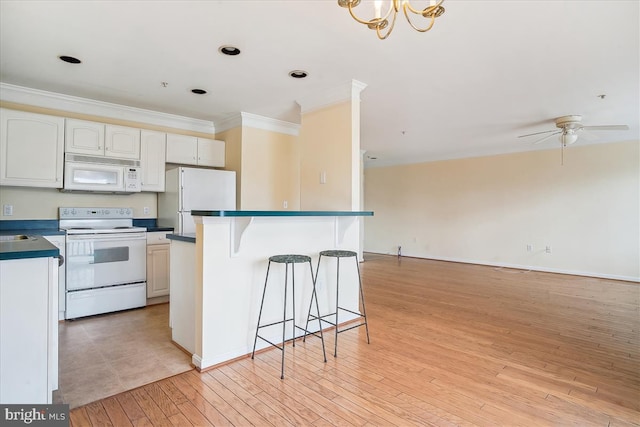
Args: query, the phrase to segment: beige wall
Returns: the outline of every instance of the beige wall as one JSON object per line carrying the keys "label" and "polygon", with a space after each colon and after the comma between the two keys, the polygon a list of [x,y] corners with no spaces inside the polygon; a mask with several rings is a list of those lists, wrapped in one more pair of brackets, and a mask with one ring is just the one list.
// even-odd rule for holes
{"label": "beige wall", "polygon": [[243,130],[241,127],[237,127],[224,132],[216,133],[216,139],[225,141],[225,170],[231,170],[236,172],[236,208],[241,209],[242,177],[242,140]]}
{"label": "beige wall", "polygon": [[[254,128],[244,127],[242,133],[242,178],[241,209],[246,210],[300,210],[300,157],[298,140],[296,136]],[[286,200],[287,208],[283,205]]]}
{"label": "beige wall", "polygon": [[[58,207],[133,207],[134,218],[157,218],[157,198],[156,193],[138,193],[130,195],[109,195],[74,193],[63,193],[56,189],[45,188],[13,187],[1,186],[0,191],[0,205],[13,205],[13,216],[1,216],[1,220],[51,219],[58,219]],[[149,214],[144,215],[144,207],[149,207]]]}
{"label": "beige wall", "polygon": [[[479,158],[365,169],[365,209],[375,211],[375,216],[365,220],[365,251],[395,254],[400,244],[404,255],[418,257],[507,266],[635,280],[640,280],[640,144],[631,142],[585,146],[576,145],[565,151],[565,165],[561,165],[560,149]],[[527,244],[533,245],[533,251],[527,252]],[[545,246],[551,246],[551,253],[545,253]]]}
{"label": "beige wall", "polygon": [[[354,193],[359,204],[359,184],[354,190],[353,185],[353,175],[354,161],[359,174],[359,142],[356,147],[358,152],[354,160],[352,125],[353,120],[352,111],[352,103],[349,101],[302,115],[300,137],[301,142],[300,205],[302,210],[352,210]],[[320,176],[324,171],[326,175],[326,184],[320,184]]]}
{"label": "beige wall", "polygon": [[[226,169],[237,171],[237,208],[244,210],[300,210],[299,149],[298,137],[287,134],[249,127],[238,127],[223,132],[217,133],[216,138],[226,141]],[[283,208],[286,200],[288,208]]]}

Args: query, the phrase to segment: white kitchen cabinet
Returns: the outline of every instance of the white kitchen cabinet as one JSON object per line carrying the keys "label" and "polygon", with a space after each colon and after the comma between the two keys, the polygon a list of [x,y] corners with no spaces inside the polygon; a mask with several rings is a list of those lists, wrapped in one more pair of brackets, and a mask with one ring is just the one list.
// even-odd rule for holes
{"label": "white kitchen cabinet", "polygon": [[64,130],[65,118],[7,109],[0,109],[0,185],[15,186],[62,188],[63,182]]}
{"label": "white kitchen cabinet", "polygon": [[147,298],[154,298],[169,295],[170,261],[170,245],[169,241],[166,237],[167,231],[163,232],[151,232],[147,233]]}
{"label": "white kitchen cabinet", "polygon": [[105,125],[101,123],[75,119],[67,119],[65,126],[65,152],[80,154],[103,156],[105,151],[104,147],[105,141]]}
{"label": "white kitchen cabinet", "polygon": [[105,151],[104,155],[108,157],[126,158],[133,159],[140,159],[141,137],[140,129],[128,127],[107,124],[105,127]]}
{"label": "white kitchen cabinet", "polygon": [[167,134],[167,152],[166,161],[170,163],[192,165],[214,167],[225,167],[225,142],[221,141],[184,135],[171,134]]}
{"label": "white kitchen cabinet", "polygon": [[142,173],[141,191],[165,192],[165,173],[166,151],[166,133],[145,130],[141,130],[140,143],[140,154]]}
{"label": "white kitchen cabinet", "polygon": [[198,138],[198,166],[221,167],[225,167],[225,142],[223,141],[200,138]]}
{"label": "white kitchen cabinet", "polygon": [[67,119],[65,129],[65,152],[98,156],[121,158],[140,159],[140,129],[88,121],[75,119]]}
{"label": "white kitchen cabinet", "polygon": [[66,261],[65,257],[66,253],[66,235],[44,235],[43,237],[58,248],[61,257],[63,261],[63,264],[59,266],[58,271],[58,320],[65,320],[66,300],[66,266],[64,263]]}
{"label": "white kitchen cabinet", "polygon": [[57,281],[58,259],[49,257],[8,260],[0,260],[0,404],[52,404],[52,391],[57,389],[58,377],[58,356]]}

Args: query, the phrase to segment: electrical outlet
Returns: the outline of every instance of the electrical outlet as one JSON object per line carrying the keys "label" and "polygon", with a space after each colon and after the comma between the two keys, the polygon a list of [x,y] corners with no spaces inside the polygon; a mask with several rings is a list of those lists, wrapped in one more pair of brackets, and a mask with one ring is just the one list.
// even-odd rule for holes
{"label": "electrical outlet", "polygon": [[3,215],[6,216],[12,216],[13,214],[13,205],[3,205]]}
{"label": "electrical outlet", "polygon": [[532,252],[533,250],[533,245],[531,244],[527,244],[526,247],[527,252]]}
{"label": "electrical outlet", "polygon": [[326,171],[322,171],[320,174],[320,184],[326,184]]}
{"label": "electrical outlet", "polygon": [[285,200],[283,202],[283,208],[286,209],[288,208],[288,202],[289,201]]}
{"label": "electrical outlet", "polygon": [[150,211],[149,207],[143,207],[143,214],[145,215],[149,215]]}
{"label": "electrical outlet", "polygon": [[545,248],[545,253],[551,254],[552,252],[552,247],[549,245],[548,244]]}

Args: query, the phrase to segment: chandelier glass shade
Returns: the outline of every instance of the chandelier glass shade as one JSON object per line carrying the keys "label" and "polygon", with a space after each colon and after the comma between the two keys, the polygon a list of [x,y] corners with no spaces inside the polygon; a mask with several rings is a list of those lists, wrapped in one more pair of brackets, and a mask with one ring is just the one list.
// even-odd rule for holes
{"label": "chandelier glass shade", "polygon": [[[394,27],[398,13],[402,12],[410,26],[415,30],[421,32],[427,32],[433,27],[435,20],[443,14],[445,10],[442,6],[443,0],[428,0],[428,3],[424,9],[414,7],[410,0],[391,0],[386,8],[382,6],[386,1],[377,0],[373,2],[374,8],[374,17],[368,20],[362,19],[355,15],[354,9],[361,3],[361,0],[338,0],[338,5],[348,9],[353,19],[362,24],[367,25],[369,29],[375,30],[379,39],[386,39],[390,34]],[[418,24],[413,22],[419,20],[423,20]]]}

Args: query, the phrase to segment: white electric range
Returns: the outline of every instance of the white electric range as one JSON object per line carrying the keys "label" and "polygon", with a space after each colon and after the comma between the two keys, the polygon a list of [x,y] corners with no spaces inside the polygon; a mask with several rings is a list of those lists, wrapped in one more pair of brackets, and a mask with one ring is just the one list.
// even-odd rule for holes
{"label": "white electric range", "polygon": [[66,319],[70,319],[146,306],[146,227],[133,227],[133,210],[129,208],[86,208],[60,207],[59,212],[60,228],[66,230]]}

